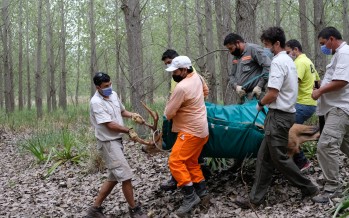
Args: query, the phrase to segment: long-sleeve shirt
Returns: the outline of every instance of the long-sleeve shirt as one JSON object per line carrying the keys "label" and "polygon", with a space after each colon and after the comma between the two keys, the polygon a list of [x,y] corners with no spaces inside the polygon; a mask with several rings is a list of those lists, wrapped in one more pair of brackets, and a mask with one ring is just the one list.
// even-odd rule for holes
{"label": "long-sleeve shirt", "polygon": [[261,46],[249,43],[245,43],[245,48],[240,57],[234,57],[233,62],[233,66],[231,72],[229,76],[230,82],[234,88],[238,85],[243,87],[247,92],[251,92],[255,86],[264,87],[268,80],[268,76],[270,68],[271,61]]}
{"label": "long-sleeve shirt", "polygon": [[208,94],[208,88],[204,80],[195,72],[189,74],[181,81],[177,84],[166,105],[165,111],[165,115],[168,120],[173,119],[172,132],[184,132],[202,138],[206,137],[209,133],[208,132],[208,126],[206,109],[204,101],[204,96]]}

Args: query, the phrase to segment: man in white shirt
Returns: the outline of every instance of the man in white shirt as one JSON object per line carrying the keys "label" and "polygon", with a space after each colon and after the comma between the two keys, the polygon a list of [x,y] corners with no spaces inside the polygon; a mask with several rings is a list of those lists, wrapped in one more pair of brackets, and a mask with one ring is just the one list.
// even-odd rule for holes
{"label": "man in white shirt", "polygon": [[328,203],[330,198],[339,197],[343,191],[339,176],[339,160],[340,162],[339,149],[349,157],[349,69],[349,47],[345,41],[343,41],[340,33],[335,27],[325,27],[318,35],[318,39],[321,46],[321,51],[327,55],[333,55],[330,64],[326,66],[326,72],[322,81],[320,88],[313,91],[312,98],[315,100],[319,99],[318,104],[317,115],[325,115],[325,126],[318,142],[317,153],[319,164],[322,169],[324,177],[324,191],[311,199],[317,203]]}
{"label": "man in white shirt", "polygon": [[268,84],[268,92],[257,104],[257,110],[262,110],[264,105],[269,105],[269,110],[264,123],[265,131],[265,136],[258,153],[256,167],[255,180],[248,199],[238,197],[235,202],[238,205],[243,208],[248,208],[257,206],[263,203],[266,194],[269,186],[272,180],[272,176],[275,168],[280,172],[292,183],[301,189],[303,196],[312,196],[318,193],[318,188],[309,179],[302,175],[300,170],[294,162],[292,158],[289,158],[287,154],[288,136],[289,130],[295,121],[295,107],[298,91],[297,71],[294,62],[287,54],[285,50],[285,35],[283,29],[279,27],[271,27],[264,31],[260,40],[264,43],[265,47],[270,48],[272,53],[275,55],[271,63]]}

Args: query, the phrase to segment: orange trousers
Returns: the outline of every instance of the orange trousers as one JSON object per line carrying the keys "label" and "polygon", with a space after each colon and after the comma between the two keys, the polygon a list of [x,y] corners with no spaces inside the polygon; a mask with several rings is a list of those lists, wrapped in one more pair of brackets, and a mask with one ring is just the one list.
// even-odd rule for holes
{"label": "orange trousers", "polygon": [[179,132],[175,143],[172,149],[169,159],[169,167],[172,175],[178,183],[177,186],[180,187],[185,185],[191,182],[195,183],[199,183],[200,181],[205,180],[199,164],[198,159],[203,148],[203,147],[208,140],[208,136],[204,138],[200,138],[184,132]]}

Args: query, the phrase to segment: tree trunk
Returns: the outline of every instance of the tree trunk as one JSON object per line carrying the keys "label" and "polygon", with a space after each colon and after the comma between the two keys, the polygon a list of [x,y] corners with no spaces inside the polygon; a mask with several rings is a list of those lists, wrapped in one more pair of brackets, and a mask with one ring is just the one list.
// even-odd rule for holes
{"label": "tree trunk", "polygon": [[256,42],[256,11],[259,1],[257,0],[237,0],[236,3],[236,32],[243,37],[243,39],[247,42]]}
{"label": "tree trunk", "polygon": [[53,30],[51,13],[51,5],[49,0],[46,0],[46,15],[47,13],[46,24],[47,37],[46,44],[46,52],[48,69],[47,78],[46,77],[47,83],[47,106],[48,112],[49,112],[56,109],[55,84],[55,75],[54,58],[54,50],[52,40],[53,42]]}
{"label": "tree trunk", "polygon": [[64,6],[64,0],[62,0],[60,1],[61,13],[61,76],[60,83],[59,102],[59,106],[65,110],[66,110],[67,106],[67,102],[66,85],[67,81],[66,80],[67,71],[66,66],[66,35]]}
{"label": "tree trunk", "polygon": [[280,17],[281,11],[281,0],[276,0],[275,3],[275,25],[279,27],[281,26],[281,15]]}
{"label": "tree trunk", "polygon": [[[125,21],[127,33],[127,43],[129,62],[129,68],[131,85],[130,87],[131,99],[131,103],[133,110],[139,112],[142,116],[147,117],[143,108],[140,102],[142,100],[144,100],[144,85],[143,62],[142,39],[142,35],[140,7],[140,2],[137,0],[122,0],[122,5],[121,7],[124,13],[125,17]],[[145,128],[139,129],[141,135],[145,134]]]}
{"label": "tree trunk", "polygon": [[[167,0],[167,46],[168,48],[172,48],[172,15],[171,4],[171,0]],[[172,78],[170,73],[168,74],[164,73],[163,76],[164,76],[167,83],[168,90],[171,90],[171,82]]]}
{"label": "tree trunk", "polygon": [[187,0],[183,0],[184,10],[184,26],[183,26],[185,33],[185,53],[188,57],[192,58],[191,55],[190,44],[189,27],[188,9],[187,4]]}
{"label": "tree trunk", "polygon": [[0,107],[2,110],[4,107],[4,83],[1,82],[2,81],[4,81],[4,74],[1,63],[0,66]]}
{"label": "tree trunk", "polygon": [[206,59],[207,65],[207,71],[206,78],[209,78],[208,81],[210,92],[208,99],[210,102],[217,103],[217,93],[216,82],[215,61],[215,54],[213,53],[214,49],[213,30],[212,12],[212,8],[211,1],[207,0],[205,0],[205,13],[206,33],[207,33],[206,37],[207,53],[213,52],[212,53],[207,55]]}
{"label": "tree trunk", "polygon": [[[78,15],[77,32],[78,47],[77,52],[77,78],[76,82],[75,97],[75,104],[78,105],[79,101],[79,88],[80,74],[81,56],[81,44],[80,40],[81,22],[81,9],[78,10]],[[81,7],[81,5],[79,2],[79,7]]]}
{"label": "tree trunk", "polygon": [[[219,50],[220,49],[225,49],[225,46],[223,45],[224,39],[230,32],[231,30],[231,23],[229,15],[230,7],[230,1],[226,1],[223,5],[221,0],[215,0],[216,21],[218,45]],[[229,78],[228,77],[229,72],[228,69],[228,59],[229,55],[230,55],[228,51],[227,52],[221,51],[219,54],[220,65],[221,85],[218,87],[221,87],[221,100],[222,98],[225,105],[226,103],[225,94],[226,94],[228,82]]]}
{"label": "tree trunk", "polygon": [[324,22],[325,22],[324,13],[324,7],[323,0],[313,0],[314,8],[314,38],[315,56],[314,61],[315,59],[315,66],[321,78],[324,74],[326,69],[325,70],[326,64],[326,56],[321,53],[320,46],[318,40],[318,33],[325,27]]}
{"label": "tree trunk", "polygon": [[36,83],[35,92],[35,98],[37,113],[37,118],[41,118],[43,114],[42,101],[42,62],[42,34],[42,0],[38,0],[38,13],[37,30],[38,28],[37,35],[37,54],[35,78]]}
{"label": "tree trunk", "polygon": [[95,92],[95,86],[92,79],[94,75],[97,71],[97,65],[96,46],[96,37],[94,19],[94,6],[93,4],[94,0],[90,0],[89,5],[89,15],[90,33],[90,47],[91,51],[90,62],[90,66],[91,84],[90,90],[91,92],[91,97]]}
{"label": "tree trunk", "polygon": [[32,105],[31,100],[31,89],[30,76],[31,78],[30,71],[30,62],[29,45],[29,27],[30,29],[29,22],[29,10],[28,3],[29,5],[29,0],[27,0],[26,5],[26,70],[27,88],[27,107],[30,111]]}
{"label": "tree trunk", "polygon": [[[196,7],[197,12],[196,10],[198,33],[199,45],[199,53],[198,55],[199,57],[205,54],[205,48],[204,33],[202,27],[202,19],[201,6],[202,4],[201,0],[197,0],[195,1]],[[199,68],[201,74],[204,76],[206,75],[206,65],[205,60],[204,58],[200,58],[196,62]]]}
{"label": "tree trunk", "polygon": [[343,38],[346,42],[347,41],[349,40],[349,28],[348,11],[348,0],[342,0],[343,10],[343,17],[342,15],[343,23]]}
{"label": "tree trunk", "polygon": [[120,33],[119,28],[120,28],[119,19],[120,16],[119,11],[119,3],[118,5],[119,0],[115,0],[115,71],[116,69],[115,83],[117,87],[117,93],[123,101],[124,100],[126,99],[126,92],[124,80],[124,76],[122,74],[120,63],[121,41],[120,37]]}
{"label": "tree trunk", "polygon": [[306,4],[306,0],[299,0],[299,9],[300,27],[301,39],[303,51],[304,54],[305,52],[308,56],[309,57],[311,52],[310,50],[308,38],[308,28],[307,21]]}
{"label": "tree trunk", "polygon": [[18,36],[19,40],[18,47],[19,52],[18,55],[19,55],[18,60],[18,104],[19,110],[22,110],[23,108],[23,0],[19,0],[19,31]]}

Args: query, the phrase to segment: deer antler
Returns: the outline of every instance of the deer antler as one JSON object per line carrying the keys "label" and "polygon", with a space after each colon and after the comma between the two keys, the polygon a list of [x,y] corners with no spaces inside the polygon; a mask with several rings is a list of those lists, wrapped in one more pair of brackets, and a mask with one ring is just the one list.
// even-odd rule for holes
{"label": "deer antler", "polygon": [[146,122],[143,124],[145,125],[152,129],[154,131],[158,130],[157,129],[158,122],[159,118],[158,114],[155,110],[155,112],[151,110],[148,106],[141,101],[141,103],[145,109],[146,109],[153,119],[153,123],[154,121],[153,125],[150,124]]}

